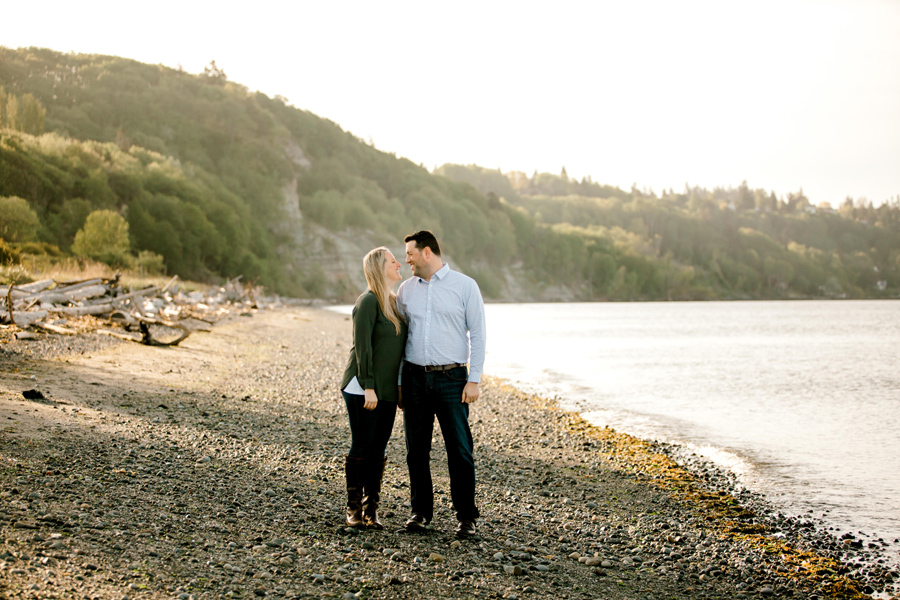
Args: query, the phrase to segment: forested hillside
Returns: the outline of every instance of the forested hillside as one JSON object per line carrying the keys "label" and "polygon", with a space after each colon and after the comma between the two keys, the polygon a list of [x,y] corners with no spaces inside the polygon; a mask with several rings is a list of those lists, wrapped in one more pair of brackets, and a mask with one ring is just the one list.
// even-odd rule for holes
{"label": "forested hillside", "polygon": [[[0,84],[5,98],[34,98],[45,113],[44,132],[22,131],[8,109],[0,106],[0,198],[24,198],[39,219],[36,239],[67,253],[90,211],[112,208],[128,221],[132,254],[149,250],[163,257],[168,272],[205,280],[241,274],[279,292],[296,295],[350,295],[359,291],[332,285],[331,272],[304,253],[304,245],[320,247],[318,256],[327,255],[328,235],[321,226],[371,244],[388,243],[401,248],[403,235],[423,226],[435,229],[458,266],[477,277],[488,294],[501,294],[501,266],[513,262],[520,246],[532,243],[533,223],[519,211],[492,202],[469,186],[429,174],[424,168],[367,145],[331,122],[231,82],[214,64],[201,76],[115,57],[58,53],[42,49],[12,50],[0,48]],[[286,198],[298,203],[302,218],[285,227],[298,206],[285,206]],[[360,255],[351,257],[354,270],[360,271]],[[7,239],[19,243],[35,240]]]}
{"label": "forested hillside", "polygon": [[0,262],[31,252],[90,254],[89,234],[103,222],[127,232],[121,252],[94,253],[106,262],[157,261],[168,273],[210,282],[240,274],[282,294],[350,299],[360,290],[360,259],[364,250],[381,243],[400,250],[403,235],[421,227],[435,230],[456,267],[474,276],[490,299],[668,299],[896,296],[900,285],[898,204],[876,208],[850,203],[833,214],[814,210],[800,193],[781,201],[772,194],[746,189],[670,192],[658,196],[545,174],[526,175],[449,165],[434,172],[373,148],[329,121],[231,81],[213,62],[201,76],[115,57],[61,53],[45,49],[0,50],[0,239]]}

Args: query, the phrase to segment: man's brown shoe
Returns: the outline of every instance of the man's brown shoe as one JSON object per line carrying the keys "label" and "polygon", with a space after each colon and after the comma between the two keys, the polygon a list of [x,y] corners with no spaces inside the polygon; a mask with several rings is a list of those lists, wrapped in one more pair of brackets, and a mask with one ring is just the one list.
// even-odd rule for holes
{"label": "man's brown shoe", "polygon": [[475,520],[461,520],[458,525],[456,532],[456,537],[460,538],[464,538],[471,537],[476,535],[476,524]]}
{"label": "man's brown shoe", "polygon": [[413,532],[420,532],[425,531],[429,521],[422,516],[415,513],[413,513],[406,523],[405,526],[406,531]]}

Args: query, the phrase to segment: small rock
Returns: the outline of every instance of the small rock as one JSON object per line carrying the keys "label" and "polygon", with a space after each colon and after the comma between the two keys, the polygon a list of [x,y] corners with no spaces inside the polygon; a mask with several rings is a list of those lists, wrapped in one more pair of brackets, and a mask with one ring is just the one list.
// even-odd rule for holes
{"label": "small rock", "polygon": [[603,563],[608,562],[598,557],[588,557],[584,559],[584,564],[589,567],[600,566],[607,566]]}
{"label": "small rock", "polygon": [[437,553],[432,553],[429,555],[429,559],[433,562],[442,562],[445,560],[443,556]]}

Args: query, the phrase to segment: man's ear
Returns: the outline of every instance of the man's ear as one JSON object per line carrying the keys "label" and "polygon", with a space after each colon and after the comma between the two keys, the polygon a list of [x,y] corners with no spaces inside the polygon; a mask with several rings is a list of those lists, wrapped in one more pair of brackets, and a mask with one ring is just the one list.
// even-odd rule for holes
{"label": "man's ear", "polygon": [[426,261],[431,259],[432,253],[432,251],[430,247],[426,246],[421,250],[423,257]]}

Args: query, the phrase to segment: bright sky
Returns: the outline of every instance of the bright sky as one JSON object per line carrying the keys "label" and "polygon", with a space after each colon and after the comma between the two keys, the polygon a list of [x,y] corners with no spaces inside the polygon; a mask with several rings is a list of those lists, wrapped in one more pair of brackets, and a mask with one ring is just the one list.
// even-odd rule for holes
{"label": "bright sky", "polygon": [[877,204],[900,195],[900,0],[605,0],[402,2],[281,1],[217,2],[159,0],[155,2],[47,1],[6,3],[0,44],[9,47],[38,46],[63,51],[111,54],[199,73],[213,58],[232,80],[329,119],[376,146],[431,168],[449,162],[509,170],[560,172],[622,187],[683,190],[684,185],[735,187],[744,181],[782,196],[802,188],[813,204],[865,197]]}

